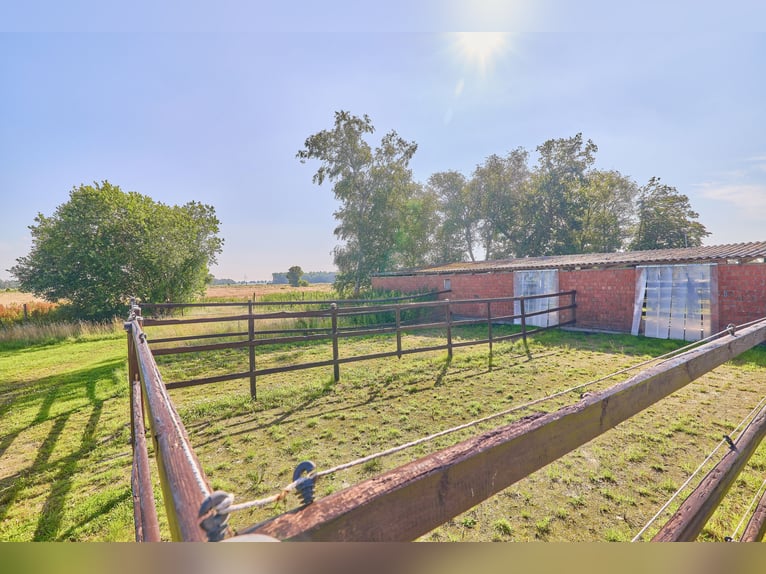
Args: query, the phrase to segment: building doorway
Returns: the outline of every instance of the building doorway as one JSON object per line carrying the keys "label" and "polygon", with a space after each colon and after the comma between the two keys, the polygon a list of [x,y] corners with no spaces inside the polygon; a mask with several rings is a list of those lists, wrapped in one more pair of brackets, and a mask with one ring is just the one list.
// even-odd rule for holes
{"label": "building doorway", "polygon": [[[558,284],[558,270],[553,269],[540,270],[514,271],[514,296],[527,296],[557,293],[559,291]],[[558,297],[553,297],[525,300],[525,314],[548,310],[558,306]],[[549,313],[537,315],[526,319],[526,324],[531,326],[546,327],[558,325],[558,312],[554,311]],[[514,314],[521,314],[520,304],[517,300],[514,304]],[[515,323],[520,324],[521,320],[516,318]]]}
{"label": "building doorway", "polygon": [[699,340],[712,334],[712,317],[713,295],[716,291],[712,286],[714,275],[712,271],[715,265],[707,264],[691,264],[685,265],[643,266],[638,268],[632,332],[635,335],[642,333],[647,337],[693,341]]}

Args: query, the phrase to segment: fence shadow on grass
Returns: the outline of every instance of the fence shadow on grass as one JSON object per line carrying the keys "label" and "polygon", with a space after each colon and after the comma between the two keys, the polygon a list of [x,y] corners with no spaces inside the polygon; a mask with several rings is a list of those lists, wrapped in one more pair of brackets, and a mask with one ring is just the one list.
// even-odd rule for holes
{"label": "fence shadow on grass", "polygon": [[[58,534],[68,504],[68,500],[76,474],[82,467],[82,461],[96,446],[96,433],[106,401],[119,396],[120,392],[104,398],[98,398],[96,386],[99,382],[111,379],[116,371],[124,367],[123,358],[100,362],[94,366],[39,379],[24,384],[24,394],[14,393],[12,384],[7,386],[3,398],[9,402],[2,406],[21,410],[34,408],[35,403],[39,403],[36,414],[27,418],[30,422],[14,430],[3,438],[0,444],[0,457],[13,448],[19,436],[39,426],[52,421],[51,427],[37,450],[35,458],[29,465],[0,480],[0,520],[5,518],[14,504],[21,498],[25,490],[50,481],[47,497],[40,512],[32,539],[38,541],[62,539]],[[68,427],[82,416],[87,416],[78,446],[73,452],[55,460],[50,460],[56,448],[63,448],[74,439]],[[61,401],[75,401],[80,404],[52,416],[51,411],[55,404]],[[71,527],[67,532],[67,537],[71,535]],[[47,478],[55,471],[53,479]],[[31,391],[39,388],[38,394]]]}

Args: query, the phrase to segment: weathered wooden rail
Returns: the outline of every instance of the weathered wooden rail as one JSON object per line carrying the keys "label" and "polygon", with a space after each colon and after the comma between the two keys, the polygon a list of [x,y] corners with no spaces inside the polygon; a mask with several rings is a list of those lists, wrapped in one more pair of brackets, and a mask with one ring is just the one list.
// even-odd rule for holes
{"label": "weathered wooden rail", "polygon": [[[567,319],[551,326],[564,326],[576,323],[576,291],[568,291],[534,296],[432,301],[401,304],[344,307],[327,301],[295,302],[302,305],[321,304],[330,308],[307,311],[254,313],[258,303],[212,304],[218,306],[247,305],[248,313],[224,316],[152,319],[144,318],[144,327],[198,324],[218,324],[230,322],[247,322],[248,332],[224,333],[211,333],[151,339],[153,356],[159,356],[238,349],[248,349],[248,370],[209,377],[167,382],[165,388],[172,389],[249,378],[251,397],[256,398],[256,379],[260,376],[319,367],[332,367],[335,381],[340,379],[340,365],[361,361],[432,351],[446,350],[450,357],[455,348],[472,345],[488,344],[491,352],[493,343],[521,338],[526,346],[527,336],[550,327],[528,328],[529,318],[565,311],[569,312]],[[264,346],[303,343],[328,340],[331,344],[332,359],[257,369],[256,348]],[[374,335],[395,335],[395,349],[377,353],[340,358],[340,341],[356,337],[368,337]],[[402,344],[402,334],[419,330],[444,330],[445,344],[405,349]],[[275,329],[258,329],[258,323],[276,320],[291,321],[310,319],[328,322],[327,328]],[[344,319],[385,313],[394,315],[394,322],[388,325],[368,327],[340,326]],[[469,325],[487,325],[487,337],[477,340],[453,341],[453,329]],[[217,337],[246,337],[239,340],[216,343],[162,347],[157,345]],[[521,322],[521,332],[499,336],[493,334],[493,324],[517,320]],[[404,314],[413,312],[428,313],[442,319],[416,323],[401,321]],[[551,298],[556,304],[542,311],[526,311],[526,302]],[[460,318],[460,311],[468,306],[486,308],[486,316],[481,318]],[[493,313],[493,310],[511,308],[515,303],[519,305],[519,313]],[[163,304],[153,306],[165,309],[183,308],[183,305]],[[562,299],[570,301],[564,305],[560,304]]]}
{"label": "weathered wooden rail", "polygon": [[607,389],[588,396],[577,403],[547,414],[530,417],[484,433],[299,508],[241,532],[264,534],[283,540],[342,541],[398,541],[413,540],[603,433],[681,388],[688,383],[756,345],[766,341],[766,319],[733,335],[727,335],[659,364]]}
{"label": "weathered wooden rail", "polygon": [[151,435],[156,457],[164,504],[172,539],[179,541],[203,541],[207,539],[205,531],[200,527],[198,513],[202,502],[211,492],[206,476],[191,446],[185,429],[168,395],[141,326],[140,309],[132,305],[130,319],[124,324],[128,335],[128,365],[131,394],[131,420],[133,455],[132,485],[136,536],[136,541],[158,541],[160,537],[158,522],[149,470],[147,447],[145,437],[147,426]]}
{"label": "weathered wooden rail", "polygon": [[[766,340],[766,318],[739,331],[729,333],[657,365],[607,389],[587,395],[578,402],[546,414],[536,414],[476,436],[251,527],[239,531],[237,538],[261,535],[281,540],[345,541],[403,541],[415,539],[654,404],[699,377]],[[190,541],[207,539],[199,521],[199,510],[203,501],[212,493],[168,395],[142,329],[140,315],[134,312],[127,324],[134,455],[134,501],[137,540],[157,540],[156,513],[147,498],[153,496],[146,480],[147,462],[141,438],[145,421],[141,402],[147,412],[172,539]],[[764,435],[764,411],[755,418],[736,442],[737,456],[725,456],[717,468],[731,465],[733,470],[711,475],[724,475],[728,478],[703,481],[699,491],[717,491],[714,497],[703,496],[702,511],[682,512],[678,528],[694,539],[709,507],[716,505],[728,486],[724,483],[741,467]],[[755,541],[763,537],[762,500],[745,532]]]}

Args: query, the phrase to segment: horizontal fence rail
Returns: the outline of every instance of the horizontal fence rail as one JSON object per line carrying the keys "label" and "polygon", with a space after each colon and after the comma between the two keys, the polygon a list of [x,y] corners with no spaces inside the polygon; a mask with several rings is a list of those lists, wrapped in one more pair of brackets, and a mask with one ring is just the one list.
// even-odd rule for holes
{"label": "horizontal fence rail", "polygon": [[[281,306],[282,302],[217,303],[231,307],[247,305],[249,312],[230,316],[142,319],[145,327],[246,322],[249,330],[224,333],[208,333],[151,339],[153,356],[162,356],[239,349],[249,349],[249,370],[209,377],[167,382],[166,389],[172,389],[249,378],[251,396],[256,399],[256,377],[313,368],[332,367],[335,382],[340,379],[340,365],[356,362],[433,351],[446,350],[450,358],[454,348],[488,343],[491,353],[494,342],[522,339],[526,348],[528,335],[550,328],[574,324],[576,320],[576,290],[533,296],[430,301],[410,303],[359,305],[360,301],[331,302],[327,301],[294,301],[294,305],[321,305],[330,307],[316,310],[255,312],[256,305]],[[256,368],[256,349],[262,346],[306,343],[316,341],[330,341],[333,359],[266,368]],[[395,334],[395,349],[378,353],[340,358],[340,343],[343,339]],[[420,330],[445,330],[445,344],[409,349],[402,347],[402,334]],[[259,322],[281,320],[288,323],[307,318],[330,323],[325,327],[257,329]],[[487,337],[475,340],[453,341],[453,328],[470,325],[487,325]],[[528,319],[570,310],[568,318],[549,327],[528,328]],[[393,316],[393,320],[371,326],[341,325],[344,321],[379,315]],[[519,333],[498,336],[493,334],[493,324],[517,322],[522,326]],[[526,302],[545,299],[556,303],[543,310],[528,312]],[[221,337],[240,340],[162,347],[157,345],[208,340]],[[168,310],[190,306],[198,307],[206,304],[165,304],[151,305]],[[404,321],[401,317],[418,313],[424,316],[425,322]],[[483,316],[466,318],[466,310],[480,309]],[[512,308],[517,303],[520,312],[509,314],[506,309]],[[567,304],[560,304],[562,299],[569,300]]]}
{"label": "horizontal fence rail", "polygon": [[[579,401],[548,413],[536,413],[473,437],[238,532],[233,538],[226,525],[226,514],[217,514],[216,508],[227,508],[232,498],[226,493],[212,491],[165,388],[143,331],[139,308],[133,305],[130,320],[124,324],[128,335],[128,365],[131,395],[131,426],[134,463],[132,483],[137,542],[160,540],[149,471],[145,432],[151,432],[163,498],[173,541],[219,540],[225,538],[324,541],[403,541],[415,539],[672,394],[694,380],[766,340],[766,318],[735,331],[733,326],[705,343],[666,360],[604,390],[583,395]],[[766,409],[762,409],[720,462],[657,535],[654,540],[693,540],[726,490],[764,436]],[[764,496],[756,509],[741,540],[758,540],[764,536]],[[521,301],[521,321],[527,318]],[[335,363],[349,360],[334,358]]]}
{"label": "horizontal fence rail", "polygon": [[[736,333],[727,335],[665,361],[605,390],[593,393],[576,403],[546,414],[538,413],[502,427],[491,430],[315,501],[308,505],[240,531],[240,535],[259,534],[283,540],[326,541],[409,541],[421,536],[654,404],[706,373],[766,340],[766,319]],[[696,522],[696,514],[685,518],[682,522]],[[753,426],[759,429],[762,423],[759,419]]]}
{"label": "horizontal fence rail", "polygon": [[[133,451],[133,477],[132,484],[137,541],[159,541],[159,531],[148,467],[148,454],[145,436],[147,425],[152,437],[165,509],[172,539],[176,541],[207,541],[207,535],[200,525],[198,516],[202,503],[211,493],[207,478],[191,446],[185,429],[169,397],[141,326],[140,308],[132,305],[131,318],[124,324],[128,335],[128,365],[131,394],[131,428]],[[147,422],[144,412],[149,416]]]}

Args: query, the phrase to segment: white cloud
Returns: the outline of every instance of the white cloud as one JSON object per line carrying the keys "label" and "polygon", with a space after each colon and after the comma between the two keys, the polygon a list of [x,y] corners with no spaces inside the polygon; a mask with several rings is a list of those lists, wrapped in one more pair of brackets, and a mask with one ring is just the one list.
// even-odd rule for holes
{"label": "white cloud", "polygon": [[766,210],[766,184],[728,184],[707,183],[698,185],[702,196],[708,199],[726,202],[731,204],[742,212],[746,217],[764,217],[764,210]]}

